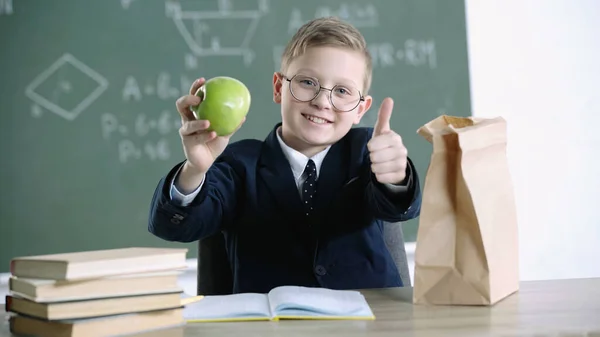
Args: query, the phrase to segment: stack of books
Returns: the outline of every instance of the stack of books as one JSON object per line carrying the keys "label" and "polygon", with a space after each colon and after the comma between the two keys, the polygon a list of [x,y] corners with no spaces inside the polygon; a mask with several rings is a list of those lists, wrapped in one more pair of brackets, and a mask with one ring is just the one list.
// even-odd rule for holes
{"label": "stack of books", "polygon": [[203,298],[186,296],[178,283],[178,275],[185,269],[187,249],[149,248],[129,248],[22,257],[12,259],[10,267],[9,293],[6,297],[5,309],[9,316],[11,333],[38,336],[96,336],[129,335],[178,327],[185,324],[183,309],[185,305]]}

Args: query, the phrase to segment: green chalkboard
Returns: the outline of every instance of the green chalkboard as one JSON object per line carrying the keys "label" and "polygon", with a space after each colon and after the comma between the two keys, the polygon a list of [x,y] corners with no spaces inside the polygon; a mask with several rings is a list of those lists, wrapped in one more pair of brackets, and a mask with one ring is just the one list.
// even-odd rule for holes
{"label": "green chalkboard", "polygon": [[[381,98],[392,96],[396,102],[392,122],[393,128],[402,135],[423,180],[431,151],[430,145],[416,134],[417,128],[441,113],[470,116],[469,82],[464,5],[463,0],[374,0],[370,1],[314,0],[297,1],[263,0],[92,0],[86,1],[0,0],[0,141],[1,160],[0,245],[0,272],[8,270],[8,261],[12,256],[139,245],[158,246],[182,245],[161,241],[147,232],[147,219],[150,200],[158,179],[183,157],[178,131],[180,121],[174,103],[196,77],[231,76],[241,79],[251,89],[253,104],[247,121],[235,138],[264,138],[280,117],[278,106],[272,102],[271,82],[283,47],[297,28],[313,17],[335,15],[354,23],[365,35],[374,59],[373,108],[363,120],[364,125],[373,125]],[[406,240],[415,240],[417,221],[405,223]],[[195,256],[195,244],[187,244],[191,250],[190,257]]]}

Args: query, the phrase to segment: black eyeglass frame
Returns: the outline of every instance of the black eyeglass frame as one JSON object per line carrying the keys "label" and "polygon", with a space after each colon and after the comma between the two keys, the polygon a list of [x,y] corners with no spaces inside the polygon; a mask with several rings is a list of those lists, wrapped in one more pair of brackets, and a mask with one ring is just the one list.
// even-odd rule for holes
{"label": "black eyeglass frame", "polygon": [[[352,108],[348,110],[342,110],[336,107],[337,106],[333,103],[332,96],[332,91],[339,85],[336,85],[332,88],[327,88],[322,86],[318,80],[318,79],[310,77],[316,81],[319,88],[311,99],[307,100],[301,100],[295,96],[291,87],[291,82],[294,78],[301,74],[296,74],[290,78],[286,75],[279,73],[288,83],[289,90],[292,96],[299,101],[304,102],[309,102],[315,99],[320,93],[322,89],[329,91],[329,96],[328,94],[329,101],[333,107],[337,110],[341,112],[348,112],[353,110],[357,108],[360,104],[360,103],[365,101],[364,97],[359,89],[358,90],[360,97],[356,105]],[[311,76],[306,76],[309,77]]]}

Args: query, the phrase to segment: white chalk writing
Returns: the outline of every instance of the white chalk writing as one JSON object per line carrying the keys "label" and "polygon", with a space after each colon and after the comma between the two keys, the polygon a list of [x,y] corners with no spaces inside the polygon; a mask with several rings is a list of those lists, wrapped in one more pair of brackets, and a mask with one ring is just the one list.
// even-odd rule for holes
{"label": "white chalk writing", "polygon": [[[387,42],[370,44],[368,48],[373,60],[373,68],[379,68],[396,67],[402,65],[414,67],[423,67],[431,69],[437,68],[438,61],[436,51],[435,41],[431,40],[425,40],[407,39],[402,47],[397,48],[391,43]],[[274,71],[280,71],[282,53],[285,47],[284,45],[274,45],[273,50]]]}
{"label": "white chalk writing", "polygon": [[133,160],[139,160],[143,158],[147,158],[152,161],[167,160],[170,158],[170,151],[168,141],[164,138],[162,138],[157,141],[146,141],[139,145],[130,139],[125,138],[120,140],[118,144],[118,151],[119,161],[124,164]]}
{"label": "white chalk writing", "polygon": [[108,141],[114,135],[144,137],[154,132],[160,135],[167,135],[178,131],[181,125],[181,120],[176,112],[165,110],[159,114],[158,118],[152,118],[143,113],[137,114],[134,119],[133,126],[129,127],[125,124],[120,122],[115,114],[107,113],[101,115],[101,122],[100,120],[102,138]]}
{"label": "white chalk writing", "polygon": [[338,17],[352,24],[358,28],[375,27],[379,26],[378,12],[374,5],[369,3],[356,2],[352,3],[340,3],[337,7],[325,6],[321,6],[317,8],[313,16],[304,18],[300,9],[296,8],[291,9],[290,18],[288,25],[288,34],[293,34],[305,23],[310,19],[315,18],[334,16]]}
{"label": "white chalk writing", "polygon": [[370,44],[369,51],[372,55],[374,67],[392,67],[401,64],[417,67],[427,67],[431,69],[437,68],[437,58],[435,44],[434,40],[421,40],[409,39],[405,41],[404,46],[397,48],[388,42]]}
{"label": "white chalk writing", "polygon": [[123,100],[127,101],[133,99],[139,102],[142,98],[141,90],[140,89],[136,79],[132,76],[128,76],[125,83],[122,96]]}
{"label": "white chalk writing", "polygon": [[135,0],[121,0],[121,4],[123,9],[129,9],[129,8],[134,1]]}
{"label": "white chalk writing", "polygon": [[146,135],[153,130],[156,130],[159,134],[164,135],[170,133],[173,129],[178,127],[178,121],[173,122],[173,113],[169,111],[163,111],[160,116],[156,119],[148,119],[146,115],[142,113],[137,116],[135,120],[135,132],[138,136],[142,137]]}
{"label": "white chalk writing", "polygon": [[156,74],[137,78],[131,75],[125,77],[121,94],[122,100],[131,104],[120,114],[108,112],[100,115],[100,132],[103,140],[115,146],[118,159],[121,163],[126,163],[144,159],[153,161],[166,160],[170,158],[170,154],[173,150],[169,145],[169,141],[177,134],[181,124],[181,117],[174,108],[161,110],[149,111],[145,108],[141,110],[139,105],[147,103],[149,99],[168,101],[174,105],[175,100],[181,95],[190,93],[190,88],[193,82],[188,75],[173,76],[170,72],[163,71]]}
{"label": "white chalk writing", "polygon": [[[143,99],[143,95],[150,96],[155,96],[162,100],[173,100],[180,96],[181,91],[179,87],[173,86],[173,80],[171,75],[167,72],[163,71],[158,74],[155,80],[152,79],[142,83],[133,76],[128,76],[125,81],[122,92],[122,99],[125,101],[140,101]],[[184,89],[183,92],[186,93],[190,89]],[[188,86],[192,82],[188,82]],[[180,80],[183,81],[184,77]]]}
{"label": "white chalk writing", "polygon": [[379,26],[377,10],[373,4],[367,3],[357,2],[355,3],[342,3],[336,8],[324,6],[318,7],[315,14],[315,18],[322,17],[336,16],[343,20],[348,21],[358,28],[373,27]]}
{"label": "white chalk writing", "polygon": [[[171,151],[169,146],[168,137],[178,131],[181,125],[181,120],[178,114],[164,109],[158,116],[150,116],[144,113],[139,113],[133,117],[133,123],[128,125],[120,120],[115,114],[109,113],[102,114],[100,120],[102,137],[105,141],[109,142],[114,139],[117,141],[116,146],[117,154],[120,162],[125,163],[146,158],[152,161],[165,160],[169,160]],[[132,120],[130,113],[125,115],[121,119]],[[157,141],[152,135],[160,135]]]}
{"label": "white chalk writing", "polygon": [[192,70],[197,69],[198,65],[198,61],[197,57],[192,54],[189,54],[189,53],[184,56],[184,61],[186,69]]}
{"label": "white chalk writing", "polygon": [[13,14],[13,1],[11,0],[0,0],[0,15],[9,15]]}

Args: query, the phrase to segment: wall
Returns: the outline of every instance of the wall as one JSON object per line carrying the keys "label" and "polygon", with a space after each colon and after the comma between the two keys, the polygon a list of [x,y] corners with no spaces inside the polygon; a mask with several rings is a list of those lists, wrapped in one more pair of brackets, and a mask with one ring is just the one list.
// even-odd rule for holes
{"label": "wall", "polygon": [[528,0],[496,0],[492,1],[466,0],[472,96],[472,105],[475,116],[490,117],[501,115],[509,122],[508,156],[517,196],[520,240],[520,267],[522,280],[561,278],[600,277],[600,217],[598,213],[600,202],[593,200],[600,197],[600,161],[598,157],[600,142],[600,46],[600,0]]}

